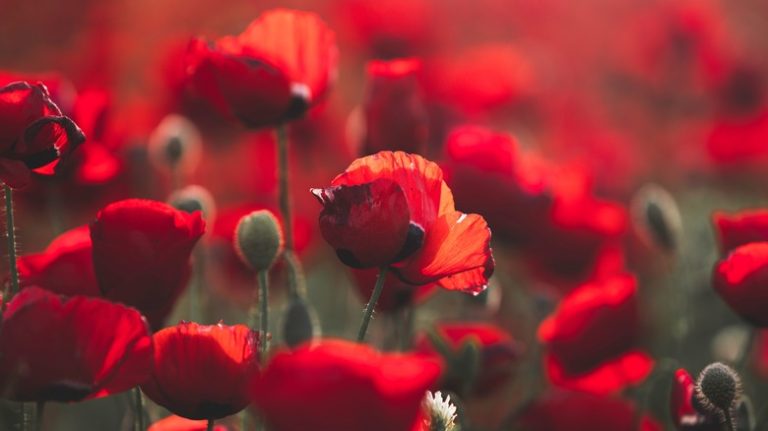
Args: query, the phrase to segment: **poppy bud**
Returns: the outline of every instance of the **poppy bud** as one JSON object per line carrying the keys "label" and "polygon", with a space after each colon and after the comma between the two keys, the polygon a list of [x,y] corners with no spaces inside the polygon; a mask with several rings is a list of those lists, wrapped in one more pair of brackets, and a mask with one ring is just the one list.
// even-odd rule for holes
{"label": "poppy bud", "polygon": [[700,374],[696,384],[696,395],[699,402],[702,407],[711,414],[715,414],[719,416],[722,422],[730,421],[732,412],[738,403],[742,393],[740,378],[736,371],[724,364],[717,362],[711,364],[704,368]]}
{"label": "poppy bud", "polygon": [[646,184],[636,193],[632,200],[631,209],[635,226],[641,236],[646,242],[668,252],[673,252],[679,247],[682,225],[681,217],[675,200],[666,190],[655,184]]}
{"label": "poppy bud", "polygon": [[283,338],[286,345],[290,347],[294,347],[319,336],[320,328],[317,321],[317,317],[311,306],[302,298],[297,296],[290,301],[284,310],[282,327],[283,331]]}
{"label": "poppy bud", "polygon": [[203,187],[196,185],[191,185],[175,191],[168,197],[168,203],[175,208],[190,213],[200,210],[207,225],[212,226],[215,219],[216,211],[215,201],[211,193]]}
{"label": "poppy bud", "polygon": [[267,210],[259,210],[242,217],[235,230],[235,249],[243,262],[257,272],[268,270],[282,251],[284,242],[281,226],[273,214]]}
{"label": "poppy bud", "polygon": [[149,146],[150,156],[153,163],[161,169],[181,170],[185,172],[191,172],[197,165],[201,155],[202,139],[197,127],[191,121],[180,115],[170,114],[163,119],[153,132],[149,139]]}

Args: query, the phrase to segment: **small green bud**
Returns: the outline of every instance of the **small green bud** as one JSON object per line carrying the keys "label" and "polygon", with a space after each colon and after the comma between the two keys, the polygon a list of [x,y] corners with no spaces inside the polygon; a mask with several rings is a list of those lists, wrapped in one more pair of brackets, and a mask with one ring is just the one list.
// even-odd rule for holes
{"label": "small green bud", "polygon": [[168,203],[175,208],[187,212],[192,213],[196,211],[201,211],[204,219],[209,226],[212,226],[216,212],[215,202],[211,193],[203,187],[196,185],[190,185],[172,193],[168,199]]}
{"label": "small green bud", "polygon": [[284,242],[281,225],[269,210],[259,210],[251,213],[240,219],[235,231],[235,249],[243,262],[257,272],[268,270],[273,264],[282,251]]}
{"label": "small green bud", "polygon": [[282,327],[283,338],[286,345],[290,347],[294,347],[319,336],[319,325],[314,311],[308,303],[301,297],[296,297],[290,300],[283,313]]}
{"label": "small green bud", "polygon": [[646,242],[667,252],[674,252],[679,248],[682,228],[682,219],[676,202],[670,193],[660,186],[653,184],[646,184],[634,196],[630,206],[635,228],[642,239]]}
{"label": "small green bud", "polygon": [[170,114],[163,119],[150,136],[149,143],[150,157],[154,164],[162,169],[179,169],[184,172],[190,172],[195,169],[200,159],[202,148],[202,138],[197,128],[191,121],[184,117],[176,114]]}

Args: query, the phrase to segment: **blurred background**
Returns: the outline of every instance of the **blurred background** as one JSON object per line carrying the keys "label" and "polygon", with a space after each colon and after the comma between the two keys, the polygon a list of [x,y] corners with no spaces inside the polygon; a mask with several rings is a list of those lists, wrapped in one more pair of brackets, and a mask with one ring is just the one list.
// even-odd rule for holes
{"label": "blurred background", "polygon": [[[41,79],[57,101],[90,137],[64,176],[36,178],[34,185],[15,194],[21,254],[40,251],[61,231],[89,222],[104,204],[130,196],[164,200],[180,185],[199,184],[211,191],[217,215],[207,223],[206,322],[244,322],[255,279],[234,256],[230,240],[239,217],[256,208],[277,208],[274,132],[250,131],[222,116],[188,91],[183,60],[187,44],[194,35],[212,38],[239,33],[261,12],[278,6],[317,12],[335,32],[340,54],[338,77],[327,97],[301,120],[290,125],[292,186],[297,248],[307,274],[308,294],[325,336],[353,337],[371,277],[360,285],[319,235],[317,222],[320,206],[307,190],[325,186],[354,159],[371,151],[372,136],[366,136],[365,107],[378,96],[366,64],[373,59],[417,58],[420,64],[411,81],[391,97],[406,121],[416,121],[422,141],[415,149],[444,167],[459,210],[484,214],[492,227],[497,270],[488,292],[475,299],[458,293],[436,292],[415,312],[415,331],[431,327],[437,320],[478,320],[494,322],[520,342],[518,373],[496,396],[467,403],[476,430],[495,429],[530,390],[525,376],[540,374],[536,327],[565,293],[612,265],[639,278],[643,321],[643,347],[660,363],[669,358],[694,373],[713,360],[735,355],[744,339],[745,324],[723,304],[711,288],[711,271],[719,252],[710,216],[714,210],[738,210],[765,206],[768,175],[768,102],[765,91],[768,75],[768,4],[763,1],[541,0],[316,0],[312,1],[0,0],[0,82]],[[631,207],[639,189],[649,183],[657,184],[674,196],[681,218],[678,247],[671,253],[649,241]],[[131,425],[129,397],[125,395],[68,406],[50,405],[45,414],[55,430],[109,430]],[[151,138],[167,114],[181,114],[193,121],[201,136],[198,161],[174,177],[152,151]],[[523,238],[531,220],[522,214],[549,198],[566,203],[564,232]],[[506,137],[498,149],[462,160],[457,126],[478,126]],[[648,390],[652,415],[668,427],[669,373]],[[745,371],[744,383],[759,408],[768,401],[762,373],[756,368]],[[396,319],[382,312],[372,326],[371,341],[383,347]],[[283,309],[281,268],[276,271],[274,310]],[[407,143],[384,141],[382,149],[398,149]],[[163,413],[154,406],[150,413],[158,419]],[[178,318],[186,318],[181,304]]]}

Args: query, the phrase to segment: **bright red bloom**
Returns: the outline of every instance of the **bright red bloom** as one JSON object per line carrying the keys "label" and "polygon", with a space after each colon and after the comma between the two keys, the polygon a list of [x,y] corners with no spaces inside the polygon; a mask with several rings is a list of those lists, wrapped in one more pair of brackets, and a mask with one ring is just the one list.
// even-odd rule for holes
{"label": "bright red bloom", "polygon": [[515,139],[509,134],[496,132],[479,126],[462,126],[454,129],[448,136],[445,143],[445,160],[442,165],[447,182],[454,194],[458,209],[482,214],[492,228],[494,236],[521,247],[537,239],[536,226],[545,221],[552,201],[547,180],[548,168],[534,155],[520,150]]}
{"label": "bright red bloom", "polygon": [[750,323],[759,327],[768,327],[768,316],[765,312],[767,304],[766,288],[768,281],[768,242],[755,242],[740,246],[734,249],[723,259],[716,264],[714,269],[713,284],[715,289],[730,308]]}
{"label": "bright red bloom", "polygon": [[373,154],[381,150],[400,151],[422,154],[426,151],[428,128],[428,115],[418,76],[421,71],[421,62],[416,59],[399,59],[390,61],[372,61],[367,65],[368,85],[367,96],[363,108],[365,123],[362,150],[363,155]]}
{"label": "bright red bloom", "polygon": [[[538,399],[529,406],[522,415],[521,423],[524,429],[532,431],[608,431],[629,430],[633,429],[636,413],[636,408],[631,402],[617,398],[601,397],[583,393],[560,391],[553,391]],[[640,423],[640,431],[659,431],[663,429],[660,424],[647,415],[642,415]]]}
{"label": "bright red bloom", "polygon": [[746,211],[730,214],[723,212],[717,212],[713,214],[712,218],[719,240],[721,251],[723,253],[727,253],[742,245],[754,242],[761,242],[768,241],[768,210],[758,209],[756,210]]}
{"label": "bright red bloom", "polygon": [[[450,357],[444,359],[426,335],[422,334],[417,338],[415,351],[435,356],[441,359],[446,363],[448,368],[444,378],[443,387],[454,392],[462,393],[464,388],[470,387],[474,395],[489,395],[506,384],[512,376],[516,361],[520,358],[521,350],[519,345],[508,333],[497,326],[485,323],[444,323],[436,326],[436,332],[451,351]],[[451,369],[451,359],[456,359],[453,355],[458,355],[466,343],[475,343],[479,353],[477,375],[472,377],[472,382],[464,382],[467,378],[466,370],[460,369]]]}
{"label": "bright red bloom", "polygon": [[253,374],[258,372],[257,352],[258,348],[258,337],[256,333],[244,325],[227,326],[222,324],[205,326],[190,322],[183,322],[178,325],[161,330],[152,337],[155,345],[154,368],[150,378],[141,385],[142,391],[153,401],[180,416],[191,419],[218,419],[237,413],[249,404],[248,384]]}
{"label": "bright red bloom", "polygon": [[[376,304],[376,311],[385,313],[392,312],[423,302],[432,295],[437,287],[435,284],[430,284],[419,286],[410,285],[395,277],[387,277],[384,283],[384,287],[380,297]],[[356,288],[362,301],[368,301],[372,294],[378,274],[378,270],[374,269],[358,270],[352,269],[353,283]]]}
{"label": "bright red bloom", "polygon": [[675,374],[675,378],[673,382],[670,400],[670,408],[672,421],[678,430],[693,431],[717,431],[721,430],[721,425],[718,417],[704,414],[697,405],[695,393],[695,382],[689,373],[684,369],[678,369]]}
{"label": "bright red bloom", "polygon": [[191,214],[176,209],[162,202],[134,199],[129,199],[110,204],[102,209],[90,226],[95,272],[103,297],[137,307],[146,317],[154,330],[160,328],[180,294],[185,288],[190,275],[190,257],[193,247],[204,231],[204,223],[199,212]]}
{"label": "bright red bloom", "polygon": [[[193,420],[174,415],[171,415],[152,424],[147,431],[207,431],[207,420]],[[214,431],[227,431],[229,428],[218,424],[214,426]]]}
{"label": "bright red bloom", "polygon": [[0,180],[14,188],[24,187],[29,183],[32,170],[59,165],[59,161],[67,157],[85,140],[85,136],[73,121],[62,114],[60,110],[51,99],[45,86],[41,84],[33,85],[26,82],[15,82],[0,88]]}
{"label": "bright red bloom", "polygon": [[358,159],[333,180],[329,188],[312,190],[324,207],[320,215],[320,226],[323,236],[336,250],[338,256],[345,264],[357,268],[368,268],[389,265],[398,277],[406,283],[420,285],[436,282],[446,289],[477,293],[484,289],[494,267],[490,246],[490,231],[482,217],[475,214],[464,214],[454,209],[453,197],[438,166],[417,155],[384,151],[371,156]]}
{"label": "bright red bloom", "polygon": [[101,397],[128,390],[146,379],[151,369],[152,342],[146,322],[136,310],[100,299],[81,297],[64,298],[36,287],[29,287],[17,294],[8,304],[3,314],[0,338],[0,392],[4,398],[20,401],[54,401],[69,402]]}
{"label": "bright red bloom", "polygon": [[537,335],[547,348],[545,363],[550,379],[559,386],[601,394],[611,393],[630,385],[641,383],[652,370],[653,360],[644,353],[636,349],[640,330],[640,317],[635,278],[628,275],[621,275],[582,285],[573,290],[564,298],[556,311],[541,323]]}
{"label": "bright red bloom", "polygon": [[340,18],[341,25],[347,35],[341,39],[350,42],[367,51],[372,58],[395,58],[415,55],[429,47],[433,43],[435,26],[435,11],[432,0],[389,0],[385,2],[373,2],[366,0],[343,0],[334,2],[334,6]]}
{"label": "bright red bloom", "polygon": [[261,376],[252,381],[253,402],[274,431],[301,431],[311,429],[342,431],[400,431],[410,429],[417,420],[424,394],[436,381],[440,373],[440,364],[421,356],[410,354],[382,354],[366,345],[339,340],[325,340],[315,344],[306,344],[294,350],[280,352],[274,356]]}
{"label": "bright red bloom", "polygon": [[94,271],[91,241],[89,226],[85,225],[68,231],[60,235],[50,243],[44,252],[20,256],[17,262],[21,286],[37,286],[55,293],[71,296],[77,295],[100,296],[100,292]]}
{"label": "bright red bloom", "polygon": [[511,45],[499,44],[491,44],[474,47],[451,57],[441,58],[427,64],[427,76],[432,77],[427,82],[427,90],[429,98],[449,106],[465,116],[472,118],[480,118],[490,113],[507,110],[531,94],[531,89],[535,86],[533,69],[526,59]]}
{"label": "bright red bloom", "polygon": [[248,127],[255,128],[274,125],[298,117],[323,97],[335,77],[338,54],[333,33],[316,14],[285,9],[274,9],[266,12],[252,22],[246,30],[238,36],[228,36],[218,39],[213,45],[197,38],[191,42],[187,61],[192,83],[199,93],[221,111],[238,119]]}

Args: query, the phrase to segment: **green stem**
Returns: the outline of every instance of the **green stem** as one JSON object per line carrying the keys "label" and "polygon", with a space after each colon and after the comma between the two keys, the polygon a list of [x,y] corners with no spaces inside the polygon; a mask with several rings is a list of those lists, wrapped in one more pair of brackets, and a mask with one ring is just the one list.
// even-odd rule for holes
{"label": "green stem", "polygon": [[284,226],[284,246],[286,250],[293,250],[293,226],[291,212],[291,206],[289,184],[289,164],[288,160],[289,152],[289,142],[287,134],[287,127],[284,123],[276,127],[277,140],[278,168],[279,200],[279,204]]}
{"label": "green stem", "polygon": [[269,344],[268,338],[269,320],[269,305],[268,300],[269,296],[268,291],[268,270],[263,270],[258,273],[260,300],[260,332],[259,336],[260,354],[260,360],[265,362]]}
{"label": "green stem", "polygon": [[6,222],[7,238],[8,244],[9,262],[11,281],[11,297],[19,291],[19,280],[16,253],[16,245],[14,219],[12,197],[12,189],[6,184],[4,184],[5,198]]}
{"label": "green stem", "polygon": [[45,402],[43,401],[39,401],[37,402],[36,411],[36,416],[35,423],[36,429],[37,431],[41,431],[42,430],[44,410],[45,406]]}
{"label": "green stem", "polygon": [[207,431],[213,431],[214,429],[214,419],[208,419],[207,426]]}
{"label": "green stem", "polygon": [[146,426],[144,418],[145,403],[142,392],[138,386],[134,388],[134,403],[135,425],[134,429],[137,431],[146,431]]}
{"label": "green stem", "polygon": [[361,324],[359,330],[357,338],[357,342],[363,342],[376,304],[383,290],[384,282],[386,278],[388,267],[385,266],[380,268],[379,274],[370,299],[366,306]]}

